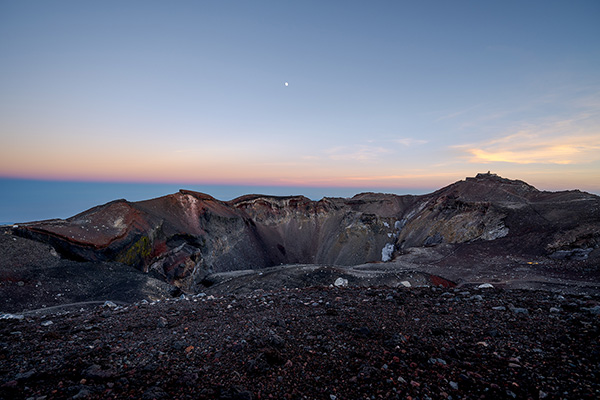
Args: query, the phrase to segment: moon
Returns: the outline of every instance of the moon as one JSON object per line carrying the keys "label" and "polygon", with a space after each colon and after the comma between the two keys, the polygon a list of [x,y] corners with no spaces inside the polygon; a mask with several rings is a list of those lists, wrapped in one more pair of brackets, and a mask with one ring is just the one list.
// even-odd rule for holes
{"label": "moon", "polygon": [[288,82],[287,81],[283,84],[287,87],[288,86]]}

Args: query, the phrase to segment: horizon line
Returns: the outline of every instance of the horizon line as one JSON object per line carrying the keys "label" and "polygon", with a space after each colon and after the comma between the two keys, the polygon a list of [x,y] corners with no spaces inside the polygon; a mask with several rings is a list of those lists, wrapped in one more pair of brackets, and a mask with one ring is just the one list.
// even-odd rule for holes
{"label": "horizon line", "polygon": [[[191,186],[237,187],[244,188],[300,188],[326,190],[356,190],[356,194],[368,192],[385,193],[401,192],[408,195],[418,195],[432,193],[440,189],[453,184],[477,176],[466,176],[461,179],[450,180],[446,183],[437,185],[394,185],[385,184],[359,185],[343,185],[310,183],[252,182],[222,182],[200,181],[167,181],[159,180],[155,181],[149,180],[88,178],[90,179],[73,178],[35,177],[9,176],[0,174],[0,180],[11,181],[45,182],[93,184],[142,185],[162,185],[177,186],[179,190],[185,190]],[[556,192],[577,190],[600,196],[600,189],[577,187],[559,187],[555,185],[547,185],[531,184],[528,180],[517,178],[506,178],[512,180],[521,180],[533,186],[538,190]],[[503,178],[503,174],[495,174]],[[352,181],[356,183],[365,181]],[[245,193],[249,194],[261,194],[259,193]],[[337,196],[324,196],[328,198]]]}
{"label": "horizon line", "polygon": [[[144,180],[126,179],[122,180],[118,179],[99,179],[91,178],[87,179],[75,178],[22,177],[21,177],[0,175],[0,180],[4,180],[40,182],[82,183],[117,184],[136,184],[165,185],[224,186],[253,187],[306,188],[325,189],[329,188],[336,189],[392,189],[404,189],[437,190],[434,185],[427,186],[409,185],[403,186],[386,184],[358,185],[339,185],[324,183],[299,183],[257,182],[224,182],[202,181],[184,181]],[[450,184],[457,181],[452,181]],[[185,190],[185,187],[180,188]]]}

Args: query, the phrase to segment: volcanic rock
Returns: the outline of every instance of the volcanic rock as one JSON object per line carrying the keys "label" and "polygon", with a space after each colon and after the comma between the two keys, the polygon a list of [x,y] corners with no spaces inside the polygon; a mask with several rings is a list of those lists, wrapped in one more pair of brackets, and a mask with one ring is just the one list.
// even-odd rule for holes
{"label": "volcanic rock", "polygon": [[[249,195],[225,202],[204,194],[186,190],[156,199],[137,202],[118,200],[96,207],[65,220],[53,220],[20,224],[9,233],[47,244],[65,259],[95,263],[116,263],[128,265],[190,293],[202,291],[224,273],[239,271],[260,271],[282,265],[323,265],[333,268],[352,266],[356,278],[357,271],[373,271],[380,276],[413,271],[429,274],[430,284],[439,277],[440,282],[512,284],[553,285],[573,280],[588,282],[598,269],[600,234],[600,197],[579,191],[543,192],[522,181],[507,179],[488,173],[454,183],[433,193],[421,196],[363,193],[348,199],[329,198],[313,201],[302,196],[285,197]],[[396,284],[411,283],[409,279],[396,279]],[[338,270],[330,285],[345,271]],[[251,273],[228,276],[236,279]],[[328,269],[312,270],[319,274]]]}
{"label": "volcanic rock", "polygon": [[[48,400],[77,398],[100,399],[144,398],[203,399],[350,399],[462,398],[469,399],[539,398],[564,399],[599,398],[600,384],[598,380],[600,319],[583,308],[570,312],[548,313],[546,308],[557,300],[553,294],[545,291],[488,289],[482,301],[456,301],[463,289],[364,287],[331,287],[285,289],[219,296],[186,296],[158,302],[139,302],[119,308],[97,306],[92,309],[52,315],[53,325],[41,326],[47,316],[29,314],[21,319],[0,319],[0,399],[44,398]],[[566,304],[598,305],[599,296],[563,295]],[[508,309],[491,312],[493,307],[514,304],[531,311],[527,314],[515,314]],[[159,328],[156,320],[165,315],[171,322],[169,329]],[[326,312],[335,307],[336,313]]]}

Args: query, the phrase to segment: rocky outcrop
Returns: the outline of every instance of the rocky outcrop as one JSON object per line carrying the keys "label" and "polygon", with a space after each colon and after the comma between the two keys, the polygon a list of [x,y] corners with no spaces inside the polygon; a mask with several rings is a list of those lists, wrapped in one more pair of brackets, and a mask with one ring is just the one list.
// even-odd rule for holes
{"label": "rocky outcrop", "polygon": [[156,275],[186,290],[193,290],[208,274],[239,270],[258,269],[284,264],[323,264],[344,266],[391,260],[397,254],[411,248],[452,243],[470,243],[482,241],[509,240],[516,250],[557,257],[585,257],[600,245],[600,197],[581,192],[542,192],[521,181],[509,180],[487,173],[458,182],[430,194],[421,196],[363,193],[348,199],[330,198],[314,201],[302,196],[283,197],[247,195],[225,203],[205,194],[185,190],[160,198],[138,202],[119,200],[94,208],[65,220],[54,220],[22,224],[13,230],[16,234],[50,244],[65,258],[93,261],[116,261]]}

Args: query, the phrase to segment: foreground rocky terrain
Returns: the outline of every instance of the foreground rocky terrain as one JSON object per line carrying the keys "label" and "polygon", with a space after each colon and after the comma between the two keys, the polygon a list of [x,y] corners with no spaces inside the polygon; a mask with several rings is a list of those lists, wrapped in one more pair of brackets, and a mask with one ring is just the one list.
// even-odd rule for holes
{"label": "foreground rocky terrain", "polygon": [[346,288],[333,286],[326,287],[254,292],[241,295],[214,296],[202,294],[157,302],[139,302],[122,307],[112,303],[59,313],[28,313],[6,316],[0,322],[0,399],[328,399],[589,399],[600,398],[600,298],[592,296],[560,295],[543,291],[500,290],[495,288]]}
{"label": "foreground rocky terrain", "polygon": [[61,258],[51,246],[12,235],[8,229],[0,230],[0,314],[60,306],[71,304],[74,309],[81,303],[102,303],[107,299],[120,303],[128,303],[144,299],[162,299],[181,294],[177,288],[140,271],[116,262],[79,262]]}

